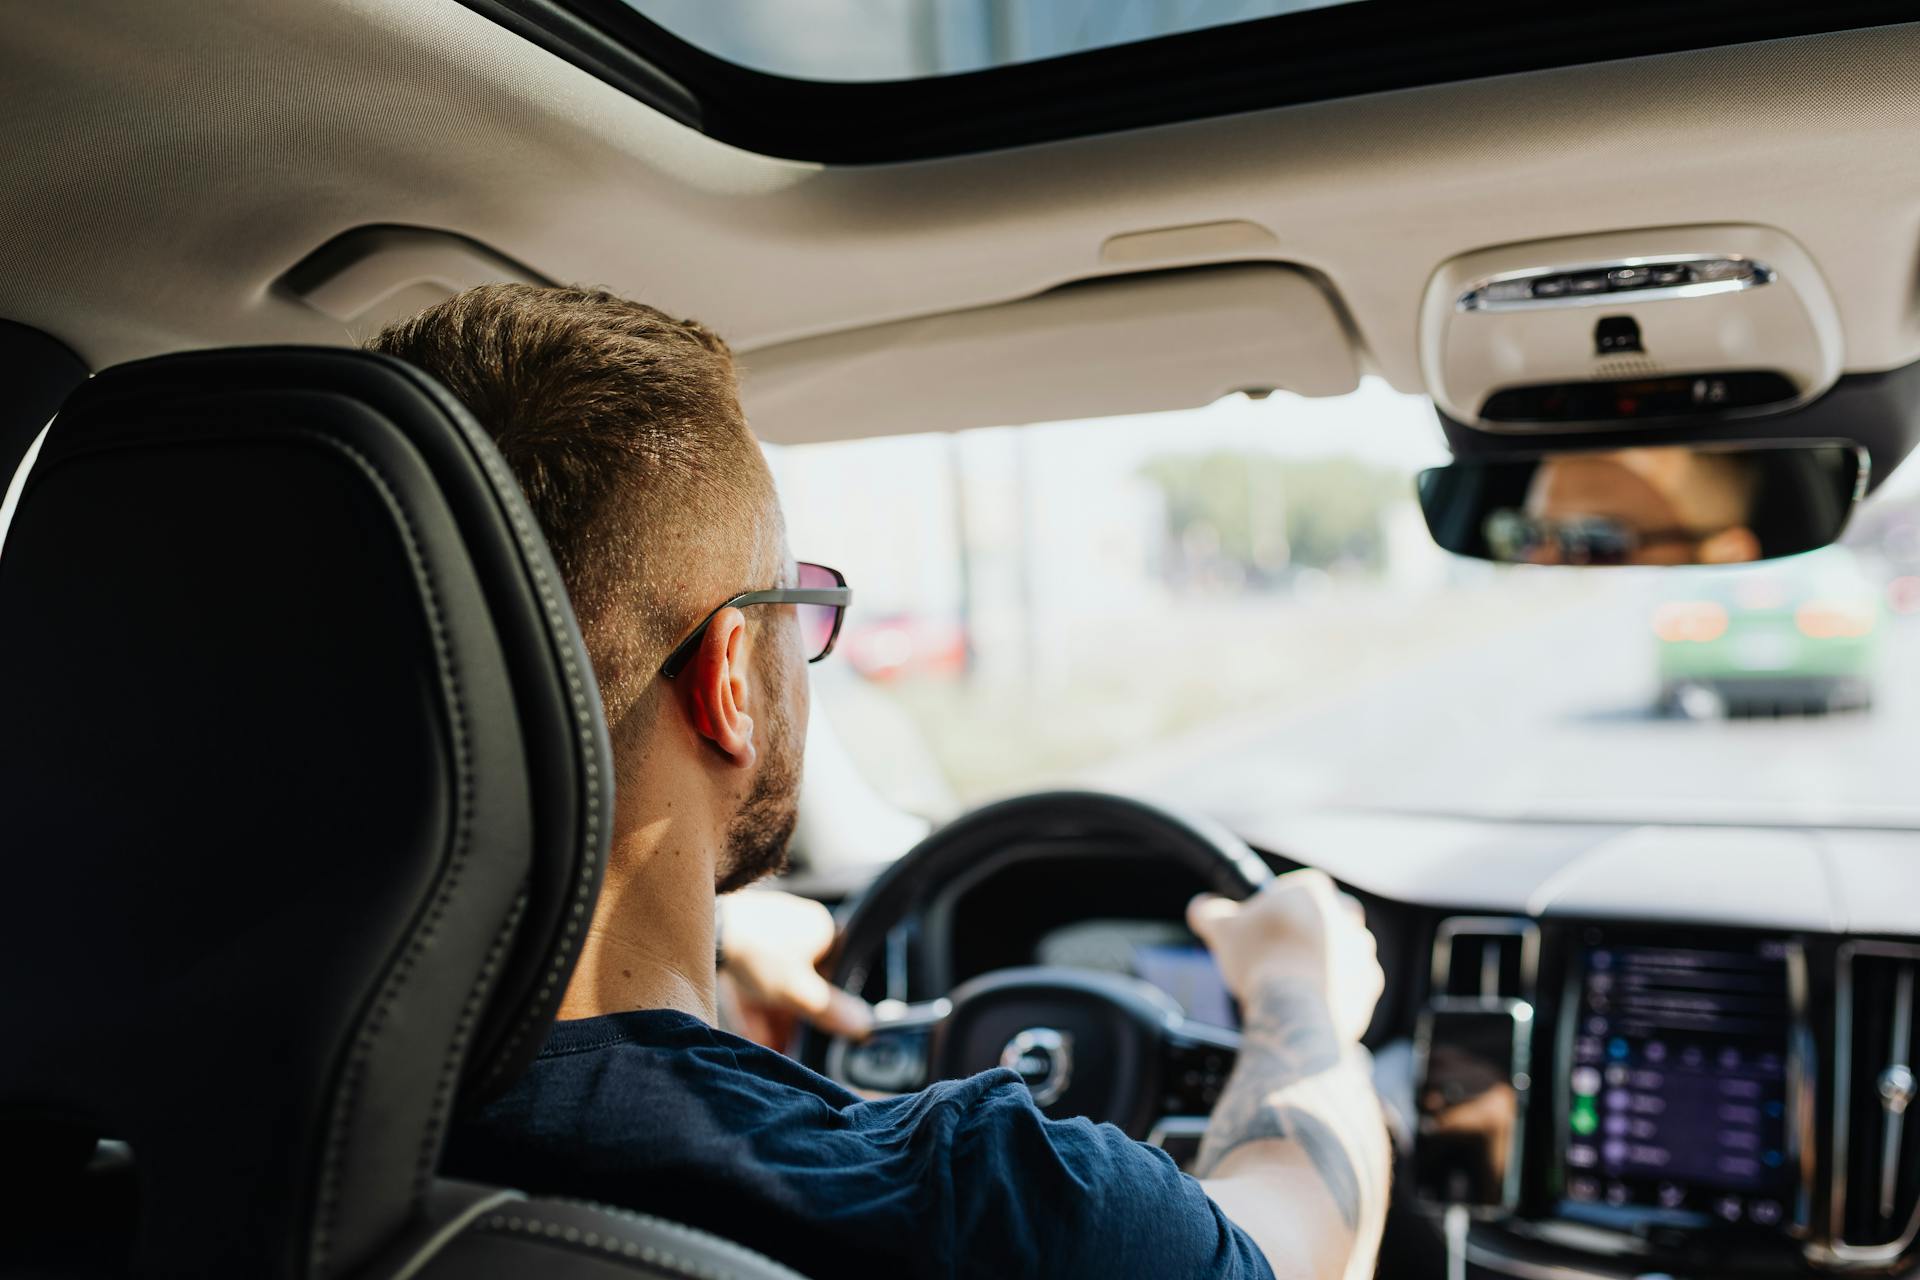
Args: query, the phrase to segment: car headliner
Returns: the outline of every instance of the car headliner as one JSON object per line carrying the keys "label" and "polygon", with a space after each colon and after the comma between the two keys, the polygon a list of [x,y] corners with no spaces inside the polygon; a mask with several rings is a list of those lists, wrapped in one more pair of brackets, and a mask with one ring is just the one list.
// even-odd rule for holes
{"label": "car headliner", "polygon": [[[1785,229],[1809,250],[1839,301],[1847,372],[1891,369],[1920,357],[1920,311],[1914,307],[1920,154],[1908,144],[1920,107],[1920,23],[1497,77],[935,161],[841,169],[749,154],[688,130],[453,0],[332,0],[269,6],[232,1],[194,8],[96,3],[30,6],[12,14],[0,58],[13,124],[1,209],[0,315],[43,327],[96,366],[178,348],[243,341],[350,342],[356,330],[308,306],[280,283],[288,269],[336,235],[371,223],[429,227],[467,236],[545,278],[601,284],[712,323],[749,354],[794,339],[1013,300],[1092,276],[1232,260],[1298,263],[1329,288],[1364,369],[1409,392],[1421,389],[1414,334],[1421,293],[1438,263],[1464,251],[1521,240],[1639,226],[1738,221]],[[1172,238],[1142,261],[1102,259],[1112,236],[1235,221],[1265,233],[1221,244]],[[1046,375],[1010,366],[1001,378]]]}

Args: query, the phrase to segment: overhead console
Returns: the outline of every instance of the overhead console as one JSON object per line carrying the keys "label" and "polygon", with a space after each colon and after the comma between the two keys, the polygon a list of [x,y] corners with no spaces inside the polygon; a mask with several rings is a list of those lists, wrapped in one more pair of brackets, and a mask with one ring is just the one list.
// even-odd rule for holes
{"label": "overhead console", "polygon": [[1826,284],[1807,253],[1788,235],[1768,228],[1740,224],[1650,229],[1531,242],[1470,253],[1442,265],[1429,282],[1421,312],[1419,343],[1425,385],[1446,417],[1490,432],[1539,433],[1709,421],[1790,409],[1822,395],[1840,376],[1843,352],[1838,317]]}
{"label": "overhead console", "polygon": [[1912,1263],[1920,1219],[1920,1123],[1915,1120],[1913,1054],[1920,947],[1785,930],[1680,927],[1588,919],[1473,918],[1441,922],[1418,1046],[1416,1181],[1426,1203],[1474,1218],[1465,1255],[1489,1274],[1613,1276],[1661,1272],[1722,1277],[1896,1269]]}

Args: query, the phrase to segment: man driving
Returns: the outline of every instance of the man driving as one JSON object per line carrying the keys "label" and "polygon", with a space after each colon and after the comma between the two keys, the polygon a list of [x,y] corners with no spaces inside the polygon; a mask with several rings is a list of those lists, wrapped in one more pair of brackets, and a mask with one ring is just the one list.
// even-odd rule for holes
{"label": "man driving", "polygon": [[[534,1066],[503,1096],[456,1124],[444,1160],[446,1173],[658,1212],[754,1247],[813,1277],[870,1271],[909,1275],[1173,1277],[1370,1276],[1386,1209],[1389,1143],[1360,1040],[1383,980],[1359,907],[1316,871],[1284,876],[1243,905],[1203,895],[1187,913],[1243,1009],[1244,1045],[1189,1177],[1163,1153],[1102,1124],[1045,1117],[1018,1076],[1003,1068],[895,1098],[866,1100],[774,1052],[716,1028],[715,900],[783,868],[794,821],[808,703],[807,662],[826,655],[847,596],[835,572],[792,560],[771,475],[740,410],[728,347],[702,326],[601,292],[508,285],[478,287],[383,332],[369,345],[436,374],[493,435],[543,527],[568,588],[598,680],[615,755],[615,813],[605,880],[555,1026]],[[793,1006],[857,1035],[865,1010],[804,984],[787,984]]]}

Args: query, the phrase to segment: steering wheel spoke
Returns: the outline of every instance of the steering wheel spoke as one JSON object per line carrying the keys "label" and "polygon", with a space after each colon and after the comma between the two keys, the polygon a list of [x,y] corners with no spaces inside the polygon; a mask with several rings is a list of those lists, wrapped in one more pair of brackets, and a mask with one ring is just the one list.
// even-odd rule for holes
{"label": "steering wheel spoke", "polygon": [[875,1007],[875,1023],[867,1038],[859,1042],[836,1036],[827,1046],[825,1074],[844,1086],[869,1097],[889,1096],[921,1089],[932,1081],[931,1068],[933,1035],[952,1013],[952,1003],[944,998],[910,1004],[898,1001],[884,1001]]}

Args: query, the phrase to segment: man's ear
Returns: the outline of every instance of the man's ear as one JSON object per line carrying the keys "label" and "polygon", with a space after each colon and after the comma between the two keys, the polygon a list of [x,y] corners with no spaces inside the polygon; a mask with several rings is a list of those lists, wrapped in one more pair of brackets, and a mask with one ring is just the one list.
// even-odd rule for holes
{"label": "man's ear", "polygon": [[676,690],[695,730],[712,743],[720,753],[738,767],[750,768],[757,762],[753,720],[749,713],[751,653],[744,614],[738,608],[725,608],[713,617],[694,655],[675,680]]}

